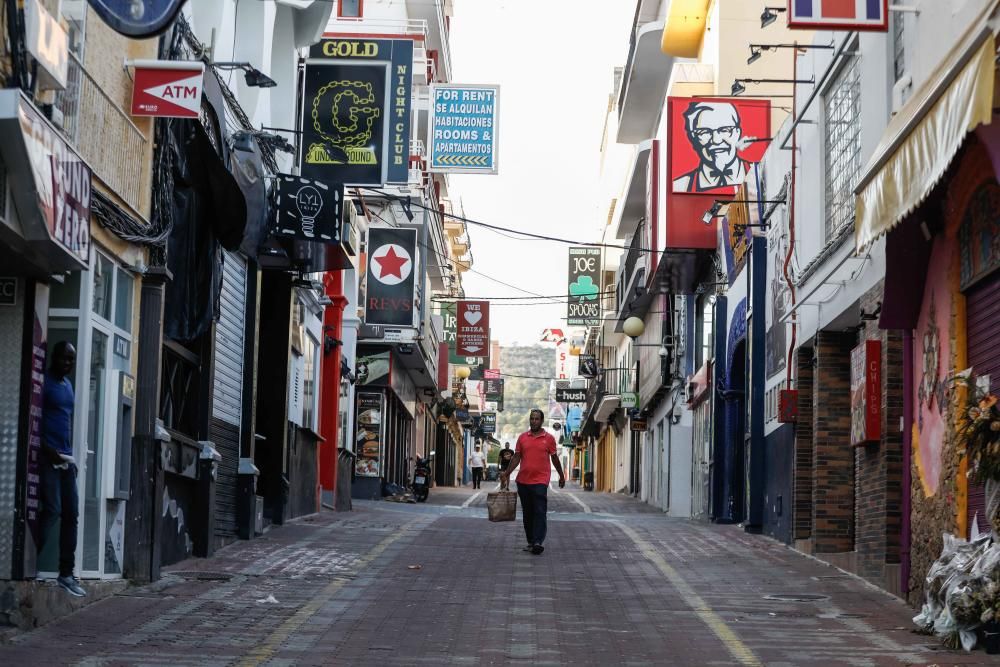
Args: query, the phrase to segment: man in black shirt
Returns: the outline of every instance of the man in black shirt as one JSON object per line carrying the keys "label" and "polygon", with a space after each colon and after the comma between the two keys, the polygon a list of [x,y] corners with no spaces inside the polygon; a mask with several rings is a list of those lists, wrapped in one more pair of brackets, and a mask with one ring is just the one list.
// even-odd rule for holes
{"label": "man in black shirt", "polygon": [[499,466],[500,472],[506,471],[514,455],[514,451],[510,449],[510,444],[506,441],[504,449],[500,451],[498,461],[499,459]]}

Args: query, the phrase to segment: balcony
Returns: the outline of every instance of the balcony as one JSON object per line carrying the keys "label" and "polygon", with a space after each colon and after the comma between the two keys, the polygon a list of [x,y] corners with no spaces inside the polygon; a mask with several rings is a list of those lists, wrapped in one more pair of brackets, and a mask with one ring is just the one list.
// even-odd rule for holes
{"label": "balcony", "polygon": [[86,71],[80,61],[70,52],[67,84],[66,89],[57,94],[54,108],[53,119],[91,167],[95,175],[138,213],[144,212],[148,198],[150,172],[148,161],[150,146],[145,136],[131,120],[102,90]]}
{"label": "balcony", "polygon": [[452,70],[450,48],[450,38],[449,17],[451,5],[451,0],[439,0],[431,3],[424,0],[407,0],[406,5],[408,14],[416,20],[423,21],[427,27],[426,40],[427,58],[434,62],[435,72],[438,80],[444,82],[451,82]]}
{"label": "balcony", "polygon": [[641,23],[638,13],[631,37],[628,57],[620,86],[618,103],[619,123],[617,135],[617,143],[634,144],[654,136],[664,102],[673,64],[673,57],[664,54],[660,49],[664,24],[663,20]]}
{"label": "balcony", "polygon": [[621,203],[616,209],[615,216],[612,223],[616,239],[624,239],[635,232],[640,220],[646,215],[647,201],[647,190],[649,165],[654,143],[654,139],[646,139],[636,146],[635,153],[628,174],[628,180],[625,186]]}
{"label": "balcony", "polygon": [[645,250],[646,222],[642,219],[628,243],[628,249],[622,256],[615,280],[616,290],[616,304],[615,313],[617,321],[616,331],[620,331],[621,324],[629,317],[640,312],[643,300],[647,298],[646,291],[646,273],[649,253]]}
{"label": "balcony", "polygon": [[395,19],[391,18],[365,18],[361,19],[347,18],[340,18],[333,16],[327,25],[326,36],[336,36],[360,34],[368,36],[378,36],[411,38],[418,42],[425,42],[428,36],[428,21],[422,18]]}

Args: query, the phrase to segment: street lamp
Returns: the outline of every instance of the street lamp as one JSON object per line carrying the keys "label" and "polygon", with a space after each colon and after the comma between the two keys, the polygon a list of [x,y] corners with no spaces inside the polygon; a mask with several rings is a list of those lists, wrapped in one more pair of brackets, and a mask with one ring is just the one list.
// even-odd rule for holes
{"label": "street lamp", "polygon": [[761,28],[765,28],[776,21],[778,12],[785,12],[787,8],[783,7],[765,7],[760,17],[761,19]]}
{"label": "street lamp", "polygon": [[277,82],[272,79],[259,70],[254,67],[248,62],[214,62],[210,65],[219,69],[228,70],[239,69],[244,71],[245,84],[249,87],[271,88],[277,86]]}
{"label": "street lamp", "polygon": [[465,380],[469,378],[471,374],[471,369],[466,366],[460,366],[455,369],[455,377],[461,380]]}
{"label": "street lamp", "polygon": [[759,84],[764,83],[781,83],[804,84],[815,84],[814,76],[807,80],[803,79],[763,79],[741,78],[735,79],[731,87],[731,92],[732,96],[738,96],[742,94],[746,91],[745,83]]}
{"label": "street lamp", "polygon": [[626,335],[634,341],[637,337],[641,336],[645,329],[643,319],[633,316],[626,319],[623,324],[623,330]]}
{"label": "street lamp", "polygon": [[768,51],[780,49],[794,49],[798,50],[821,49],[834,49],[834,44],[825,45],[795,44],[748,44],[751,54],[746,61],[748,65],[752,64],[760,58],[763,51]]}

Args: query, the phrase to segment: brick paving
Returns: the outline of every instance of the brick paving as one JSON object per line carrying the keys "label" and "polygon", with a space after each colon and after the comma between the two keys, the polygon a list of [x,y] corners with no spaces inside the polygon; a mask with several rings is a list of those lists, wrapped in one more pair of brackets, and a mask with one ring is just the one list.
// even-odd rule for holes
{"label": "brick paving", "polygon": [[[230,545],[211,558],[175,565],[162,581],[100,601],[52,625],[18,635],[0,650],[1,665],[159,666],[216,665],[701,665],[945,665],[1000,664],[980,651],[967,654],[942,650],[935,639],[911,633],[911,610],[892,597],[771,540],[744,534],[734,526],[717,526],[672,519],[626,496],[588,493],[573,486],[551,492],[549,537],[543,556],[524,554],[519,524],[485,521],[485,483],[481,495],[469,489],[432,489],[427,505],[357,502],[353,513],[328,512],[277,528],[257,540]],[[780,595],[823,597],[813,601],[781,601]]]}

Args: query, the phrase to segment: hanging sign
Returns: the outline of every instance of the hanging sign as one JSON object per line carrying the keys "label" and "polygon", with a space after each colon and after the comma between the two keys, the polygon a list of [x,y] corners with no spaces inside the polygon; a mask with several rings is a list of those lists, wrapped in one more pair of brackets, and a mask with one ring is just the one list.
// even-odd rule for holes
{"label": "hanging sign", "polygon": [[639,403],[639,395],[635,392],[621,392],[620,404],[622,408],[637,408]]}
{"label": "hanging sign", "polygon": [[888,0],[790,0],[788,10],[788,27],[793,29],[824,30],[878,31],[888,32]]}
{"label": "hanging sign", "polygon": [[856,446],[879,440],[881,436],[881,343],[877,340],[866,340],[851,351],[851,444]]}
{"label": "hanging sign", "polygon": [[460,300],[457,305],[456,353],[460,356],[475,357],[489,357],[489,301],[481,301]]}
{"label": "hanging sign", "polygon": [[428,145],[429,151],[428,169],[433,172],[446,173],[497,173],[497,146],[498,104],[499,87],[494,85],[475,85],[435,84],[430,88],[431,104]]}
{"label": "hanging sign", "polygon": [[149,37],[160,33],[170,26],[183,5],[185,0],[88,0],[91,7],[105,23],[115,31],[128,37],[135,38]]}
{"label": "hanging sign", "polygon": [[437,308],[438,314],[440,314],[444,322],[444,341],[448,346],[448,363],[454,365],[461,365],[472,366],[478,362],[478,358],[474,357],[461,356],[456,353],[457,317],[457,302],[439,302]]}
{"label": "hanging sign", "polygon": [[648,430],[648,425],[646,419],[642,419],[632,418],[630,421],[630,431],[635,432],[644,432]]}
{"label": "hanging sign", "polygon": [[304,101],[301,115],[303,132],[300,170],[303,176],[354,186],[367,186],[409,182],[410,101],[412,82],[413,42],[407,39],[327,38],[311,47],[305,70]]}
{"label": "hanging sign", "polygon": [[414,318],[414,305],[416,242],[416,230],[411,228],[370,227],[368,234],[368,254],[365,305],[365,323],[395,326],[412,327]]}
{"label": "hanging sign", "polygon": [[587,389],[556,388],[555,401],[563,403],[585,403],[587,399]]}
{"label": "hanging sign", "polygon": [[596,326],[601,324],[601,301],[600,296],[601,288],[602,252],[600,248],[584,247],[569,247],[568,253],[567,324],[571,326]]}
{"label": "hanging sign", "polygon": [[134,66],[134,76],[131,107],[131,116],[166,117],[195,119],[199,118],[202,102],[204,71],[204,63],[200,61],[181,61],[137,60],[125,64]]}
{"label": "hanging sign", "polygon": [[585,354],[581,354],[578,361],[579,365],[578,370],[580,376],[588,378],[593,378],[598,376],[598,363],[595,355]]}
{"label": "hanging sign", "polygon": [[484,395],[486,400],[491,401],[498,401],[502,400],[504,391],[504,379],[497,379],[485,378],[483,382],[484,386]]}
{"label": "hanging sign", "polygon": [[479,422],[479,429],[485,434],[491,434],[496,432],[497,415],[496,412],[484,412],[480,415]]}
{"label": "hanging sign", "polygon": [[343,197],[343,186],[279,173],[276,183],[276,215],[273,231],[276,235],[297,238],[302,240],[335,243],[340,241],[340,231]]}

